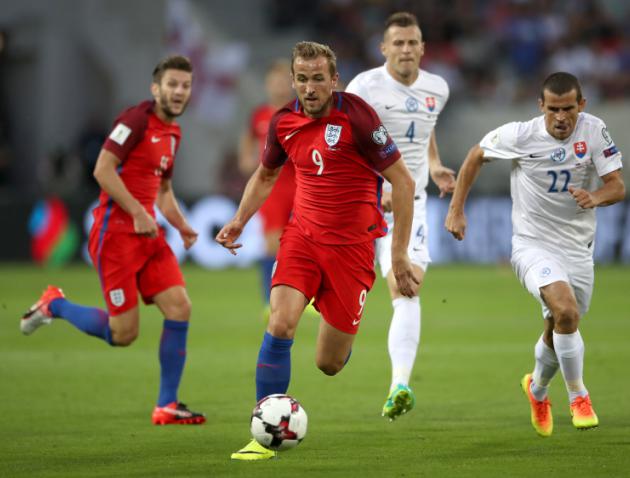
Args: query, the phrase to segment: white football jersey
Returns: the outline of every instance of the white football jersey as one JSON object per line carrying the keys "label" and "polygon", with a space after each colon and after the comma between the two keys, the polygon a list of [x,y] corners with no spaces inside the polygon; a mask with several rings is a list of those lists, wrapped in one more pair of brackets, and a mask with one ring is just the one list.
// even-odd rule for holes
{"label": "white football jersey", "polygon": [[591,256],[595,229],[595,209],[581,209],[568,190],[570,186],[591,191],[597,188],[599,178],[622,167],[622,157],[609,134],[603,121],[588,113],[580,113],[573,134],[566,140],[555,139],[547,132],[543,115],[526,122],[514,122],[506,124],[487,134],[480,143],[486,159],[512,159],[511,183],[513,235],[515,239],[532,240],[543,243],[567,256],[580,257]]}
{"label": "white football jersey", "polygon": [[448,99],[449,89],[445,79],[420,69],[418,79],[410,86],[404,85],[396,80],[388,73],[385,65],[358,74],[348,85],[346,91],[358,95],[374,108],[399,149],[416,183],[416,195],[423,195],[428,183],[428,149],[431,135],[438,118]]}

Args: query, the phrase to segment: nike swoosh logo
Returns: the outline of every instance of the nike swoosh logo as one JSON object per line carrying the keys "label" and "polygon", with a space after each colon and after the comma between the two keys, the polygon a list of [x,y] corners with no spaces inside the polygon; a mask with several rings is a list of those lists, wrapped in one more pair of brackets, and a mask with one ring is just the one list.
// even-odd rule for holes
{"label": "nike swoosh logo", "polygon": [[353,320],[352,323],[353,326],[358,325],[360,323],[361,319],[357,319],[359,320]]}
{"label": "nike swoosh logo", "polygon": [[168,407],[162,407],[161,410],[166,413],[170,414],[174,416],[183,417],[185,418],[192,417],[192,413],[189,411],[187,411],[175,409]]}
{"label": "nike swoosh logo", "polygon": [[285,136],[285,140],[287,140],[289,139],[299,132],[301,130],[297,129],[299,130],[296,130],[290,133]]}
{"label": "nike swoosh logo", "polygon": [[541,154],[538,155],[534,154],[530,154],[529,157],[532,158],[542,158],[546,156],[547,155]]}
{"label": "nike swoosh logo", "polygon": [[385,105],[385,109],[388,110],[394,107],[396,105]]}
{"label": "nike swoosh logo", "polygon": [[151,137],[151,142],[153,143],[157,143],[161,141],[161,138],[154,136]]}

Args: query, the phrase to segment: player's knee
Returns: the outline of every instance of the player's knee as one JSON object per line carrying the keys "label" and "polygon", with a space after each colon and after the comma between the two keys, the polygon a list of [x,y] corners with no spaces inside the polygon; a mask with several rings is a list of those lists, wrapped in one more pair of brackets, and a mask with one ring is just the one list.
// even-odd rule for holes
{"label": "player's knee", "polygon": [[338,361],[327,359],[317,359],[317,367],[325,374],[329,376],[333,376],[339,373],[343,369],[344,365],[344,361]]}
{"label": "player's knee", "polygon": [[178,315],[180,318],[180,320],[189,320],[191,315],[192,309],[192,304],[189,298],[187,297],[179,303],[178,304]]}
{"label": "player's knee", "polygon": [[272,310],[269,321],[268,332],[273,336],[279,338],[293,338],[295,334],[295,324],[286,317],[284,317],[279,313]]}
{"label": "player's knee", "polygon": [[112,341],[113,345],[118,346],[125,347],[130,345],[137,339],[138,335],[138,330],[129,330],[125,331],[112,331]]}
{"label": "player's knee", "polygon": [[554,311],[553,318],[554,316],[555,329],[565,333],[571,333],[576,331],[578,327],[579,318],[579,314],[576,308],[569,306],[563,306]]}
{"label": "player's knee", "polygon": [[192,305],[190,299],[187,297],[182,297],[182,298],[170,304],[169,305],[166,310],[166,318],[171,320],[184,321],[188,321],[190,318],[192,310]]}

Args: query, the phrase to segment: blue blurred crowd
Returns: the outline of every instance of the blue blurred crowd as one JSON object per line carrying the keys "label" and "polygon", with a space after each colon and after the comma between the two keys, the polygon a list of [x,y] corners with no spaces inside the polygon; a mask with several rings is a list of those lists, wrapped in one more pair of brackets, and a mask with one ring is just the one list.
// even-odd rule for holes
{"label": "blue blurred crowd", "polygon": [[416,13],[427,45],[422,67],[441,75],[449,82],[452,95],[463,99],[509,103],[532,98],[544,76],[553,71],[569,71],[581,79],[586,97],[592,102],[630,96],[630,2],[619,0],[445,0],[438,1],[383,0],[271,0],[269,23],[275,29],[307,28],[315,40],[328,44],[338,53],[341,78],[346,83],[360,71],[384,63],[379,48],[385,19],[391,13],[402,10]]}

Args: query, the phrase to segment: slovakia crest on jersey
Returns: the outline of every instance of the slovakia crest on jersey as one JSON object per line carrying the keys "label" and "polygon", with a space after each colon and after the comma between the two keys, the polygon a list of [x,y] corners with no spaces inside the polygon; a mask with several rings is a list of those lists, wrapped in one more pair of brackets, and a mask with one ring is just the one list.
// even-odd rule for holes
{"label": "slovakia crest on jersey", "polygon": [[329,147],[332,147],[337,144],[340,138],[342,127],[337,125],[327,124],[325,132],[325,140]]}
{"label": "slovakia crest on jersey", "polygon": [[584,157],[587,151],[587,146],[586,142],[582,141],[574,143],[574,151],[576,156],[581,159]]}
{"label": "slovakia crest on jersey", "polygon": [[426,98],[425,100],[426,106],[430,112],[433,112],[435,108],[436,104],[436,102],[435,97],[431,96]]}

